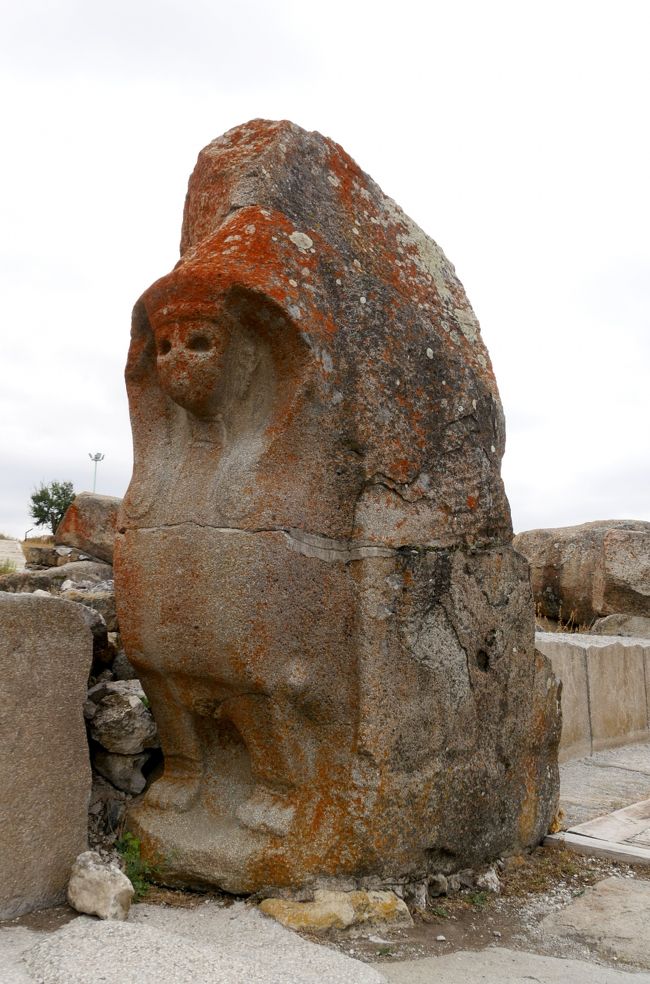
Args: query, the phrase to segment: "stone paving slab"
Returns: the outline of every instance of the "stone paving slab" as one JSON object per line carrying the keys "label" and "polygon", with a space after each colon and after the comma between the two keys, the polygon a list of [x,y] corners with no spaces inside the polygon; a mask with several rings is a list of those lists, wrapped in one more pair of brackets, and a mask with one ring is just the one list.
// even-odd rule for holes
{"label": "stone paving slab", "polygon": [[639,984],[650,984],[650,974],[622,971],[580,960],[542,956],[523,951],[514,951],[503,948],[492,947],[481,951],[460,951],[441,957],[430,957],[411,961],[376,964],[390,982],[397,984],[532,984]]}
{"label": "stone paving slab", "polygon": [[617,877],[610,877],[598,883],[558,912],[553,913],[542,920],[543,935],[584,943],[596,954],[604,959],[620,961],[640,967],[646,970],[650,969],[650,881]]}
{"label": "stone paving slab", "polygon": [[635,844],[650,847],[650,798],[622,809],[571,828],[571,832],[599,839]]}
{"label": "stone paving slab", "polygon": [[5,561],[14,562],[16,571],[22,571],[25,567],[25,558],[19,542],[14,540],[0,539],[0,565]]}
{"label": "stone paving slab", "polygon": [[578,825],[647,799],[650,795],[650,743],[642,743],[598,753],[592,756],[563,763],[560,767],[561,785],[561,798],[560,803],[565,815],[564,825],[568,829],[573,829]]}

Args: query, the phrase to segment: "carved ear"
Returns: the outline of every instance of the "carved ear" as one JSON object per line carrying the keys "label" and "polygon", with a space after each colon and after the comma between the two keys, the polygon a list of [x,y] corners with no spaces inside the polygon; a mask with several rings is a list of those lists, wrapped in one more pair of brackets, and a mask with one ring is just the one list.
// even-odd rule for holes
{"label": "carved ear", "polygon": [[155,372],[155,341],[143,299],[139,298],[135,305],[132,316],[131,339],[125,373],[127,385],[140,382],[149,377]]}
{"label": "carved ear", "polygon": [[239,284],[235,284],[227,291],[224,301],[224,305],[229,314],[246,327],[263,336],[270,342],[283,336],[288,336],[296,334],[292,320],[279,304],[267,295]]}
{"label": "carved ear", "polygon": [[267,345],[277,369],[289,380],[302,374],[310,357],[310,351],[294,322],[278,303],[267,295],[239,284],[234,284],[227,292],[224,299],[224,308],[235,322]]}

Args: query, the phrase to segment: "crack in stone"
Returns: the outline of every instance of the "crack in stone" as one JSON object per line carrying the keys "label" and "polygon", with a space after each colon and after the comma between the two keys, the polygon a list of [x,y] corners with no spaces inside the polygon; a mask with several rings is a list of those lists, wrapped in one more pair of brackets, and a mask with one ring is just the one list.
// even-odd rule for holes
{"label": "crack in stone", "polygon": [[130,531],[144,533],[153,533],[168,529],[182,529],[186,527],[196,527],[226,534],[237,534],[253,536],[262,533],[276,533],[284,535],[288,548],[308,557],[314,557],[329,562],[347,562],[364,559],[395,557],[407,553],[452,553],[458,550],[467,550],[472,554],[501,546],[500,541],[489,541],[472,545],[460,543],[443,545],[423,544],[400,544],[395,546],[358,542],[348,539],[338,539],[293,528],[273,527],[261,527],[253,529],[244,529],[236,527],[224,527],[192,520],[177,523],[164,523],[151,527],[122,527],[121,534]]}

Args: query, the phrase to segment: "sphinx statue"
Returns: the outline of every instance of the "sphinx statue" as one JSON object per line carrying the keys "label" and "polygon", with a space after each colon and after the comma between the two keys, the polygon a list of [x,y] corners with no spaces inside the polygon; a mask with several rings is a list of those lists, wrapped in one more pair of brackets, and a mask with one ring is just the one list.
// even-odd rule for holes
{"label": "sphinx statue", "polygon": [[493,371],[466,293],[443,253],[333,141],[289,123],[256,120],[228,132],[201,151],[187,194],[179,263],[146,291],[135,306],[126,375],[134,442],[133,474],[117,526],[115,570],[119,622],[128,657],[139,673],[156,719],[164,754],[164,771],[131,814],[130,823],[166,883],[243,893],[333,885],[384,885],[465,867],[539,842],[558,806],[559,689],[546,658],[535,652],[533,607],[526,560],[513,550],[510,512],[499,470],[504,447],[504,419]]}

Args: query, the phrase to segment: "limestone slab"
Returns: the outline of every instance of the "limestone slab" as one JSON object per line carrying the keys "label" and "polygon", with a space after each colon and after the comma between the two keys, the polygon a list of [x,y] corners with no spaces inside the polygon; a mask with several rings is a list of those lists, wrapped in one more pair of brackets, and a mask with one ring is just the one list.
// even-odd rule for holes
{"label": "limestone slab", "polygon": [[646,969],[650,969],[650,880],[610,877],[585,890],[584,895],[574,900],[561,910],[544,918],[541,925],[543,933],[548,936],[573,939],[587,944],[594,952],[607,959],[614,959]]}
{"label": "limestone slab", "polygon": [[560,746],[562,761],[622,745],[650,739],[650,640],[633,637],[592,635],[585,633],[566,633],[536,632],[536,646],[551,659],[556,673],[562,681],[563,732]]}
{"label": "limestone slab", "polygon": [[[566,817],[567,826],[572,828],[577,825],[624,808],[633,803],[646,799],[650,785],[648,773],[643,768],[633,769],[605,763],[593,765],[591,758],[562,763],[562,784],[561,805]],[[650,745],[646,744],[639,747],[650,752]],[[616,749],[606,753],[599,753],[600,757],[607,755]]]}
{"label": "limestone slab", "polygon": [[0,593],[0,787],[2,791],[2,811],[0,845],[0,918],[6,919],[63,900],[72,863],[87,846],[87,815],[91,778],[83,709],[92,657],[92,634],[77,606],[51,597]]}
{"label": "limestone slab", "polygon": [[647,704],[644,656],[650,649],[650,645],[622,645],[618,642],[605,647],[590,646],[586,652],[590,702],[590,709],[593,751],[597,751],[621,743],[630,743],[648,734],[650,729]]}
{"label": "limestone slab", "polygon": [[536,644],[546,656],[550,658],[554,673],[562,682],[562,733],[559,752],[560,762],[573,758],[578,758],[591,753],[592,745],[587,664],[587,656],[583,647],[572,645],[565,636],[556,639],[553,633],[536,634]]}
{"label": "limestone slab", "polygon": [[570,828],[572,832],[580,833],[591,837],[613,841],[629,841],[647,835],[648,828],[650,828],[650,798],[607,815],[602,816]]}
{"label": "limestone slab", "polygon": [[650,974],[626,972],[581,960],[557,958],[503,948],[492,947],[479,951],[459,951],[442,957],[429,957],[417,960],[376,964],[390,982],[397,984],[444,984],[523,984],[530,981],[539,984],[650,984]]}

